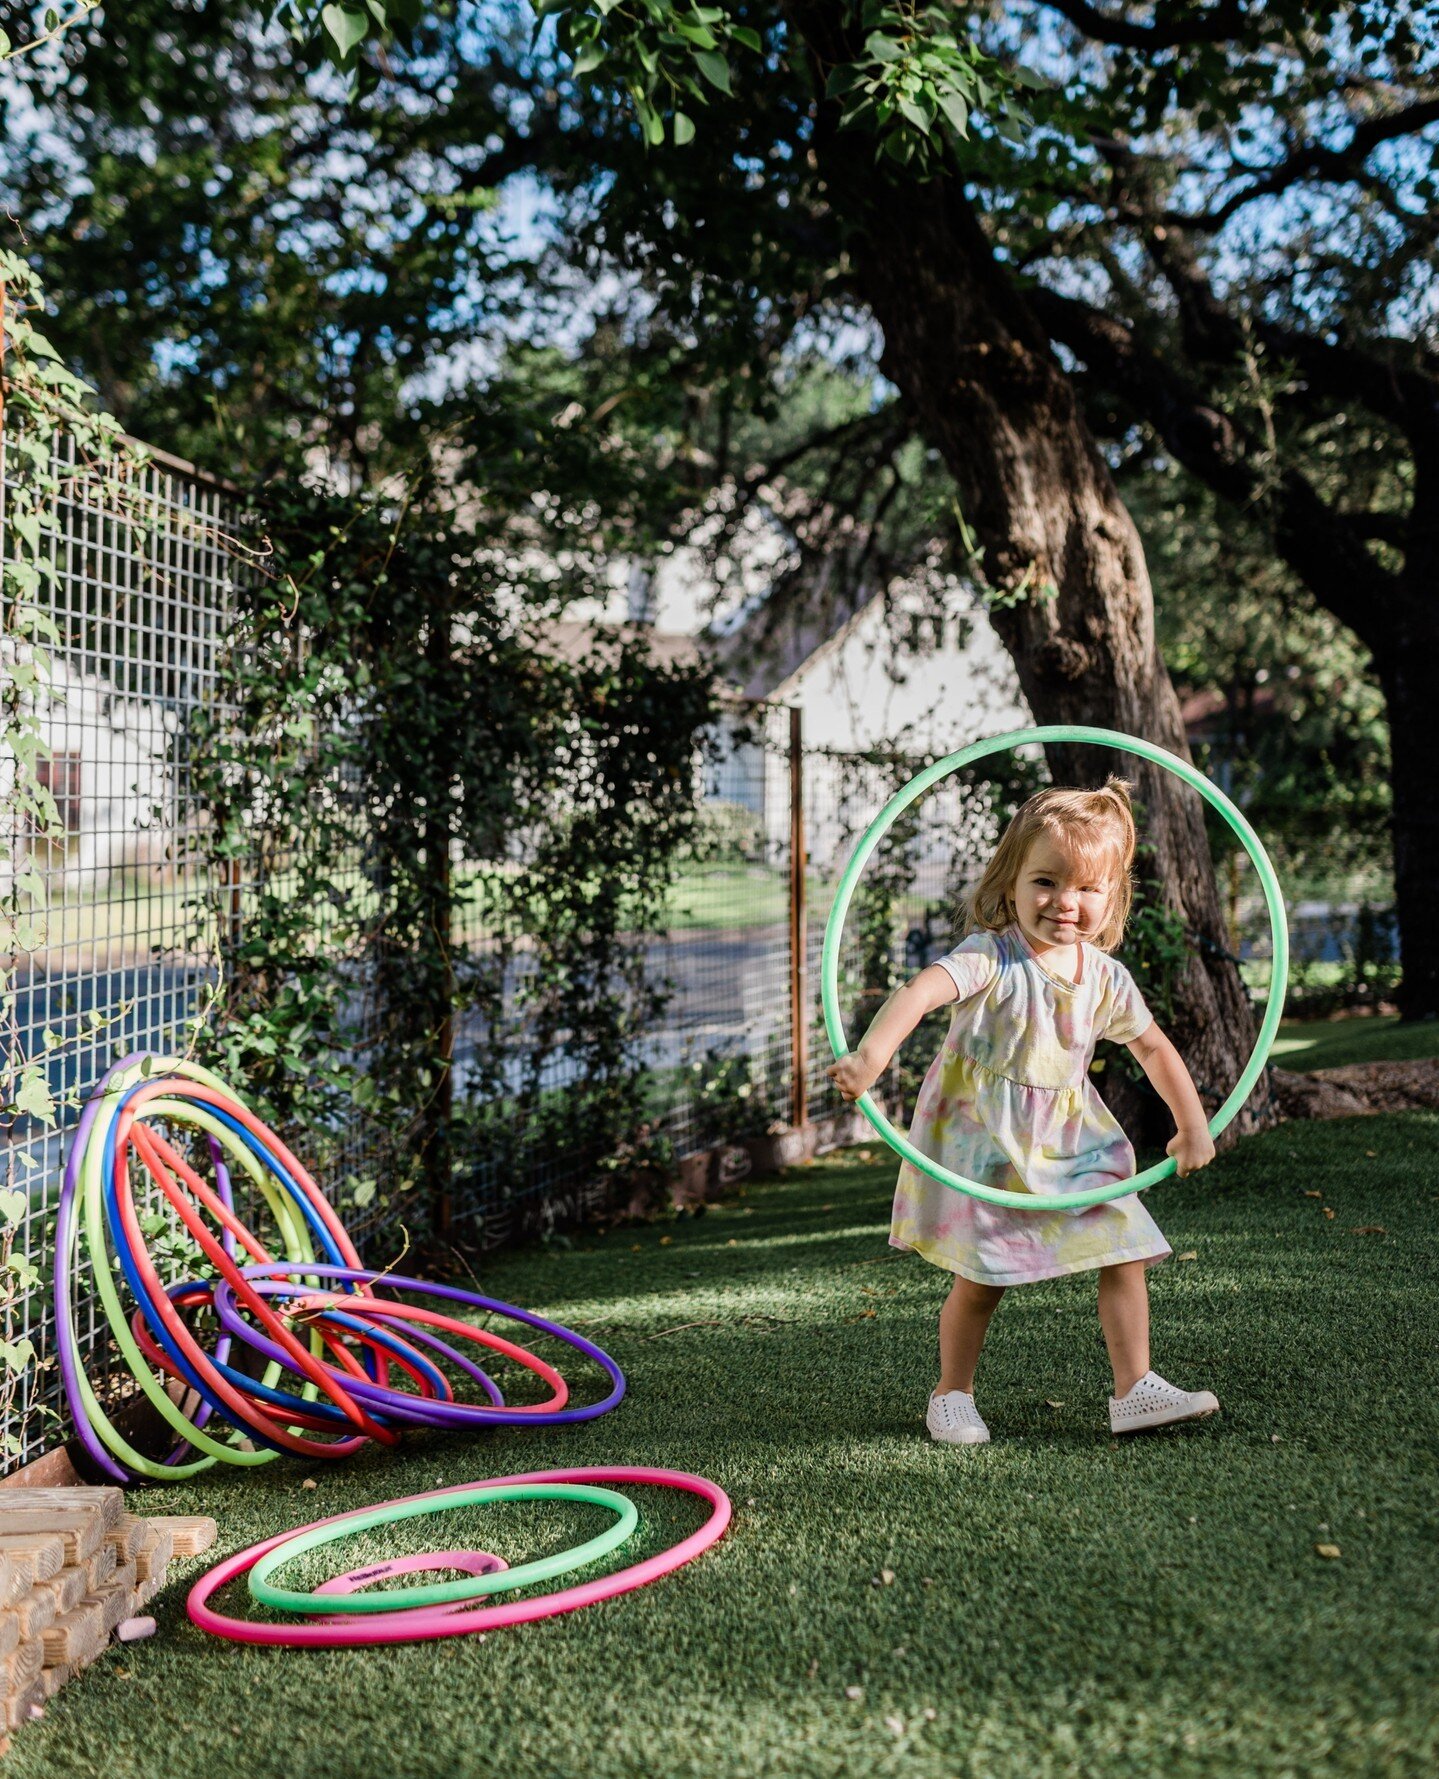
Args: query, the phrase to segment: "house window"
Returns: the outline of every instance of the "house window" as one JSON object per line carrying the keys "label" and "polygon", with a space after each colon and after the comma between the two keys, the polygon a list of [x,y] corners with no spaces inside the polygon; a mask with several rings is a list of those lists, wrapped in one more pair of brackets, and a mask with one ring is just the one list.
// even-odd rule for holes
{"label": "house window", "polygon": [[37,784],[50,791],[55,801],[60,827],[67,837],[77,836],[80,830],[81,808],[81,756],[76,750],[51,754],[36,761]]}

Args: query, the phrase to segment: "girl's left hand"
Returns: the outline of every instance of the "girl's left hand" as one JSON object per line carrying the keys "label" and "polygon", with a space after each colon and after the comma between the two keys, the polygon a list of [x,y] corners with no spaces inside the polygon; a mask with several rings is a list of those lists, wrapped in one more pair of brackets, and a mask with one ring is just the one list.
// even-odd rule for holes
{"label": "girl's left hand", "polygon": [[1216,1155],[1215,1144],[1206,1126],[1193,1130],[1181,1130],[1167,1144],[1166,1153],[1176,1160],[1178,1176],[1182,1178],[1210,1164]]}

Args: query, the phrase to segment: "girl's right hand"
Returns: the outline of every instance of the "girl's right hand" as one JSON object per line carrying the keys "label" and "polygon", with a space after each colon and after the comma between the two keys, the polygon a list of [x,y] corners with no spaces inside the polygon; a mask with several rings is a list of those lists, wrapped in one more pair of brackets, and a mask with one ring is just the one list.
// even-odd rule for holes
{"label": "girl's right hand", "polygon": [[873,1066],[861,1047],[830,1065],[826,1071],[827,1077],[834,1083],[842,1098],[848,1102],[854,1101],[870,1088],[882,1072],[882,1068]]}

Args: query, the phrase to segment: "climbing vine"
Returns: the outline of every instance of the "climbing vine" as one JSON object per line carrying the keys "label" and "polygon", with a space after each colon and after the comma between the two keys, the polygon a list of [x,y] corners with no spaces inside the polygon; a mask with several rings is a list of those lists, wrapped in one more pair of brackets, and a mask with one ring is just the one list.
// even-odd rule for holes
{"label": "climbing vine", "polygon": [[547,646],[548,635],[574,635],[514,600],[514,562],[485,527],[460,526],[422,477],[399,500],[269,489],[265,516],[279,571],[251,580],[224,668],[224,694],[184,738],[199,807],[192,931],[217,947],[227,988],[204,1044],[223,1070],[248,1084],[264,1115],[305,1133],[306,1149],[350,1207],[444,1234],[453,1220],[478,1228],[527,1186],[593,1169],[639,1122],[643,1093],[637,1046],[664,1002],[646,953],[681,846],[696,816],[696,740],[711,711],[707,673],[655,663],[641,642],[586,633],[579,651]]}
{"label": "climbing vine", "polygon": [[[55,1129],[60,1109],[52,1084],[51,1061],[64,1039],[47,1027],[37,1054],[26,1048],[18,1011],[21,990],[46,934],[46,886],[38,859],[66,837],[57,802],[46,777],[47,719],[59,698],[52,681],[53,651],[60,638],[45,598],[57,569],[61,515],[76,473],[89,479],[97,506],[135,523],[134,456],[113,418],[97,410],[91,388],[66,367],[34,319],[42,310],[42,292],[33,269],[19,255],[0,249],[0,804],[6,812],[0,827],[0,1134],[10,1137],[27,1128]],[[42,1271],[21,1240],[38,1207],[43,1228],[43,1190],[38,1160],[26,1145],[12,1142],[10,1176],[0,1198],[0,1458],[19,1452],[23,1435],[14,1414],[21,1383],[36,1357],[33,1342],[15,1330],[21,1304],[42,1281]]]}

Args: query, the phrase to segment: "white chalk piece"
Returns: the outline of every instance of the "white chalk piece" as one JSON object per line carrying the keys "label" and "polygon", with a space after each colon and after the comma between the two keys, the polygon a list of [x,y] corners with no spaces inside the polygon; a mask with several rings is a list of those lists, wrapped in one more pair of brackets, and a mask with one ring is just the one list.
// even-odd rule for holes
{"label": "white chalk piece", "polygon": [[117,1635],[122,1644],[144,1639],[154,1634],[156,1630],[156,1621],[152,1616],[142,1615],[127,1618],[121,1621],[117,1628]]}

